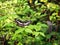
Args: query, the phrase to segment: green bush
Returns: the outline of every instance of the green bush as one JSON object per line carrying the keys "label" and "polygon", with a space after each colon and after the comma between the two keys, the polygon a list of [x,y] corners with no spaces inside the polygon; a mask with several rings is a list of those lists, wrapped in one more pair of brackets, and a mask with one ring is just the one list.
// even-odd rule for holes
{"label": "green bush", "polygon": [[[47,19],[48,21],[48,15],[51,22],[52,21],[54,26],[55,24],[56,26],[56,21],[59,20],[60,20],[60,17],[58,15],[58,11],[60,10],[59,6],[60,7],[57,3],[56,5],[54,1],[48,2],[48,0],[35,0],[37,1],[34,0],[34,4],[32,1],[30,5],[28,2],[28,0],[0,0],[0,37],[4,37],[5,35],[5,40],[7,40],[8,41],[6,45],[15,45],[13,44],[17,43],[17,45],[25,45],[23,44],[28,45],[53,45],[51,44],[55,45],[59,45],[60,37],[59,35],[60,33],[53,31],[51,33],[47,34],[48,32],[48,28],[49,28],[47,24],[46,23]],[[21,27],[16,24],[15,19],[15,18],[20,19],[22,21],[27,21],[31,20],[31,24],[30,24],[27,26]],[[52,35],[56,35],[57,40],[55,39],[50,42],[47,40],[50,39]],[[55,30],[54,28],[53,30]]]}

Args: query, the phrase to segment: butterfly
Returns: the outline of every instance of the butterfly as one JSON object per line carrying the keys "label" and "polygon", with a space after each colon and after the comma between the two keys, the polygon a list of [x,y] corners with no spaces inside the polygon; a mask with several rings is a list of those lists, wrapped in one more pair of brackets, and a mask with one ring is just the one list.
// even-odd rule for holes
{"label": "butterfly", "polygon": [[24,22],[16,18],[15,17],[15,22],[16,22],[18,26],[23,27],[28,25],[32,22],[30,21]]}

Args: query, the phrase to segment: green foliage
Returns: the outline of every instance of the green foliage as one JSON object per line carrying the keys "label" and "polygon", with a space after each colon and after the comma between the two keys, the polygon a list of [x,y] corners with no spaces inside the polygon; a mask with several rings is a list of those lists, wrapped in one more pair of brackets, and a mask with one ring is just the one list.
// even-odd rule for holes
{"label": "green foliage", "polygon": [[[53,31],[49,34],[47,34],[48,30],[48,25],[46,24],[46,20],[48,20],[47,17],[49,14],[50,13],[53,11],[56,11],[52,13],[49,17],[49,18],[53,23],[54,25],[56,21],[59,20],[60,20],[60,16],[58,16],[58,11],[60,8],[59,9],[60,6],[54,3],[50,2],[47,1],[49,0],[43,0],[39,1],[39,2],[38,4],[38,0],[34,1],[36,3],[33,5],[37,7],[33,8],[32,6],[32,9],[28,3],[28,0],[0,0],[0,36],[1,38],[4,34],[6,36],[6,40],[8,40],[8,42],[10,45],[14,45],[14,41],[18,41],[17,45],[24,45],[24,44],[28,45],[32,45],[34,42],[34,45],[53,45],[51,44],[55,45],[59,45],[59,42],[57,43],[58,42],[56,41],[60,41],[60,36],[59,35],[60,33],[53,32]],[[17,18],[23,21],[30,20],[32,21],[30,25],[29,23],[29,25],[24,27],[20,27],[16,24],[15,19],[16,18]],[[57,36],[57,40],[52,41],[54,42],[48,42],[47,40],[51,38],[52,35],[56,35]],[[44,4],[41,4],[41,2],[44,2]],[[41,5],[42,6],[37,6],[37,5]],[[51,11],[49,13],[48,9],[49,10]],[[47,11],[45,11],[46,9]]]}

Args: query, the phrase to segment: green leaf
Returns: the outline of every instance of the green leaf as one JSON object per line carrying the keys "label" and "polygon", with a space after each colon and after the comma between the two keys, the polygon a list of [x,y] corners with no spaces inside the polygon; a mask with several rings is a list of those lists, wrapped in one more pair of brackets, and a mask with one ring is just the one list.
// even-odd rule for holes
{"label": "green leaf", "polygon": [[27,28],[25,30],[26,33],[32,33],[32,30]]}
{"label": "green leaf", "polygon": [[35,35],[35,37],[38,36],[40,32],[33,32],[33,35]]}
{"label": "green leaf", "polygon": [[17,45],[23,45],[20,41]]}
{"label": "green leaf", "polygon": [[42,32],[40,32],[40,35],[44,37],[45,37],[45,34]]}
{"label": "green leaf", "polygon": [[51,35],[47,34],[49,35],[46,35],[46,38],[49,39],[51,38]]}
{"label": "green leaf", "polygon": [[35,28],[35,26],[31,25],[30,24],[27,28],[31,29],[31,30]]}
{"label": "green leaf", "polygon": [[17,30],[16,29],[15,34],[17,34],[21,33],[25,30],[21,28]]}

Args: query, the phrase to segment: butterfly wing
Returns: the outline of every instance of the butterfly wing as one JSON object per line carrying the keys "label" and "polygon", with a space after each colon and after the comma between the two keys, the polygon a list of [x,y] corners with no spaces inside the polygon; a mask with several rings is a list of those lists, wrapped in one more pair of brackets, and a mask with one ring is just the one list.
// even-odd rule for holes
{"label": "butterfly wing", "polygon": [[15,19],[15,21],[19,27],[20,26],[23,27],[24,25],[19,19]]}
{"label": "butterfly wing", "polygon": [[27,21],[29,22],[24,23],[24,26],[26,26],[30,24],[31,22],[32,21]]}

